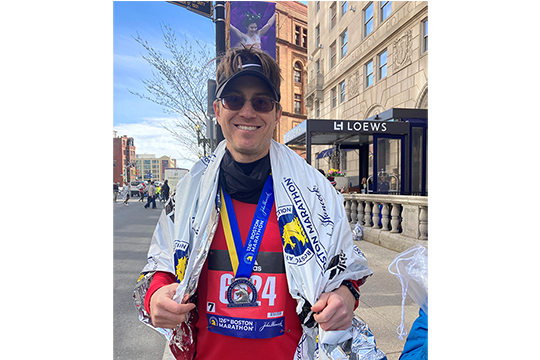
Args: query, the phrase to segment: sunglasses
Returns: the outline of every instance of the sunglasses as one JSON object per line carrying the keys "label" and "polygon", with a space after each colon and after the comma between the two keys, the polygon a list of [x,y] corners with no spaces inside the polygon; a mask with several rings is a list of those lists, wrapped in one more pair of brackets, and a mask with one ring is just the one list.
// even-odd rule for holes
{"label": "sunglasses", "polygon": [[268,113],[274,109],[274,103],[278,102],[268,97],[254,97],[250,99],[246,99],[242,97],[234,95],[228,95],[222,97],[219,99],[224,107],[229,110],[234,111],[238,111],[242,109],[246,101],[251,101],[251,105],[253,109],[257,112],[264,113]]}

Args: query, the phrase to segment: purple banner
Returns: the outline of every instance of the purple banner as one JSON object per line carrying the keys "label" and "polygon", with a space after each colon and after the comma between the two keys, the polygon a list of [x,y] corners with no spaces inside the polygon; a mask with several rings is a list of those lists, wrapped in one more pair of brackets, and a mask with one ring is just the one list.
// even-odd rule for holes
{"label": "purple banner", "polygon": [[241,44],[248,46],[254,46],[267,52],[272,58],[276,59],[275,3],[262,2],[258,1],[236,1],[230,3],[230,43],[231,47],[241,46]]}

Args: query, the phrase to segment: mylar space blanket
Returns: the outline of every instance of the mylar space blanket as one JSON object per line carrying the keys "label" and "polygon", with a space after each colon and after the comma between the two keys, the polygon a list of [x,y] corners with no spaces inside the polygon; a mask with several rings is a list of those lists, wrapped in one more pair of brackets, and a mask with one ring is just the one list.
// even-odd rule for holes
{"label": "mylar space blanket", "polygon": [[[284,248],[283,253],[290,295],[297,300],[297,311],[302,322],[303,334],[298,345],[295,359],[342,359],[337,354],[345,353],[351,359],[379,360],[384,358],[384,353],[376,349],[374,338],[364,322],[356,317],[351,328],[341,331],[323,332],[313,320],[313,313],[309,310],[323,292],[329,292],[339,287],[344,280],[358,280],[373,274],[364,255],[353,243],[352,234],[342,201],[327,179],[286,146],[272,141],[270,149],[270,156],[276,211]],[[194,297],[201,272],[217,227],[221,205],[218,193],[218,182],[219,166],[225,152],[224,140],[212,155],[197,162],[191,171],[178,182],[176,190],[174,215],[163,213],[155,230],[148,255],[148,264],[142,269],[143,274],[159,271],[166,271],[174,274],[181,281],[173,300],[183,303]],[[178,346],[181,353],[189,354],[195,340],[188,329],[194,323],[189,318],[186,323],[174,330],[160,329],[170,341]],[[142,317],[150,325],[144,309],[139,308]]]}

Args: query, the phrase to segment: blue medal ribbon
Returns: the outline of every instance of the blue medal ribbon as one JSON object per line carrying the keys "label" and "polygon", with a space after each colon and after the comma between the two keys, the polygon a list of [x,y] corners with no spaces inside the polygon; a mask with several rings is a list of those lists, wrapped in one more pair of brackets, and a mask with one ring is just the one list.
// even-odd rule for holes
{"label": "blue medal ribbon", "polygon": [[265,229],[274,201],[272,178],[270,174],[265,183],[259,199],[249,232],[244,247],[242,241],[231,198],[229,194],[225,193],[221,190],[222,204],[221,216],[228,249],[235,278],[250,278],[254,266]]}

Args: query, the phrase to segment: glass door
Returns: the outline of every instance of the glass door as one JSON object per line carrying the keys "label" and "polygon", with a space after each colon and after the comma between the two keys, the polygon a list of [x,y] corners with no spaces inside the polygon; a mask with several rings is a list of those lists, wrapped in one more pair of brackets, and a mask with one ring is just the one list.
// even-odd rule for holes
{"label": "glass door", "polygon": [[401,194],[404,187],[404,177],[403,166],[404,160],[403,158],[404,154],[403,147],[404,143],[402,135],[386,135],[382,136],[378,135],[374,135],[374,157],[373,168],[374,178],[373,182],[374,188],[374,193],[385,194]]}

